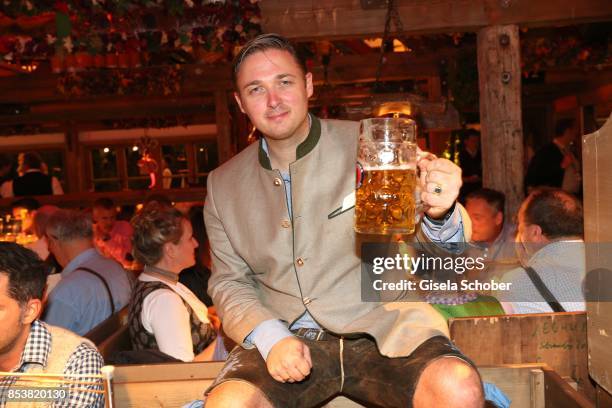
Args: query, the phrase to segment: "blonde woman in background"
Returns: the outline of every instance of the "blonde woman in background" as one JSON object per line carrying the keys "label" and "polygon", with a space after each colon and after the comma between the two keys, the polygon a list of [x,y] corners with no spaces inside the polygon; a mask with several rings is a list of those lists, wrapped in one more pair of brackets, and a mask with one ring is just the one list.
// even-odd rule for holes
{"label": "blonde woman in background", "polygon": [[132,225],[134,229],[133,242],[134,257],[145,266],[134,288],[129,306],[129,331],[134,350],[158,350],[170,356],[183,361],[202,361],[211,360],[214,351],[217,334],[209,319],[207,307],[186,287],[178,282],[179,272],[195,263],[194,250],[198,245],[194,238],[191,223],[177,209],[152,202],[133,218]]}

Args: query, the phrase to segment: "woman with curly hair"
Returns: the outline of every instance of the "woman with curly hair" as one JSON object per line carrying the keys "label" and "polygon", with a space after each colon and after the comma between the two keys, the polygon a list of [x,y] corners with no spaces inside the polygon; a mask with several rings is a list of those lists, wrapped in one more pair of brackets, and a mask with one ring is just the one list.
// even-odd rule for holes
{"label": "woman with curly hair", "polygon": [[203,361],[211,359],[215,346],[216,332],[209,320],[207,307],[187,288],[178,281],[180,272],[195,263],[194,250],[198,245],[194,238],[191,224],[177,209],[152,202],[131,220],[134,229],[133,242],[134,257],[145,266],[134,288],[129,306],[129,331],[134,350],[158,350],[170,356],[183,361]]}

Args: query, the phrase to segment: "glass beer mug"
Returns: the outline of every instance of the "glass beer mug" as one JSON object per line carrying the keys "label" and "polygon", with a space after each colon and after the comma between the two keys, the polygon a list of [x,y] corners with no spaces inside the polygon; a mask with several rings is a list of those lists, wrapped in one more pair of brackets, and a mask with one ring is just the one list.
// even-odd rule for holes
{"label": "glass beer mug", "polygon": [[413,234],[415,227],[415,219],[417,172],[416,126],[414,120],[399,118],[373,118],[360,121],[360,134],[358,146],[355,215],[355,229],[358,233],[369,234]]}

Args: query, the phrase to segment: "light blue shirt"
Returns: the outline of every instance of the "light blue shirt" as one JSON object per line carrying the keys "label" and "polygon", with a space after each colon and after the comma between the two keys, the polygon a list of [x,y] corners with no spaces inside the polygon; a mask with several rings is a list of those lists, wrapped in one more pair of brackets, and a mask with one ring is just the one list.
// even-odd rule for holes
{"label": "light blue shirt", "polygon": [[[270,350],[277,342],[287,337],[292,336],[291,329],[306,328],[312,328],[319,329],[321,328],[309,313],[305,310],[304,314],[289,327],[286,322],[276,319],[270,319],[259,324],[246,338],[246,342],[255,345],[264,359],[266,360]],[[422,230],[431,241],[443,245],[449,243],[463,242],[463,226],[459,210],[455,209],[443,225],[432,221],[425,216],[422,221]],[[289,172],[281,172],[282,177],[285,185],[286,198],[289,216],[292,217],[291,192],[291,178]],[[265,139],[262,139],[262,148],[268,154],[268,147]]]}
{"label": "light blue shirt", "polygon": [[116,312],[128,304],[131,291],[131,283],[127,273],[119,263],[103,256],[92,247],[80,254],[69,262],[61,273],[62,277],[58,284],[50,293],[43,320],[49,324],[66,328],[82,336],[111,315],[110,301],[104,285],[99,278],[84,270],[76,271],[81,267],[86,267],[95,271],[105,279],[110,288]]}

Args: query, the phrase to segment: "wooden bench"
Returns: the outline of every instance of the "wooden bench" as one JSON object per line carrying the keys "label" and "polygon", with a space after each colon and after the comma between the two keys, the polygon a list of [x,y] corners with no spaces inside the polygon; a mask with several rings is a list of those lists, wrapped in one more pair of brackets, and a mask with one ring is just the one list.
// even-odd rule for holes
{"label": "wooden bench", "polygon": [[99,344],[98,345],[98,349],[105,361],[110,361],[116,353],[122,351],[131,350],[131,342],[129,333],[128,326],[123,326],[121,328]]}
{"label": "wooden bench", "polygon": [[[127,366],[117,366],[114,371],[113,384],[114,406],[124,408],[151,407],[179,407],[191,401],[202,398],[202,393],[212,382],[223,365],[223,362],[200,362],[196,363],[188,363]],[[510,397],[513,408],[594,408],[593,404],[574,390],[553,371],[544,364],[525,364],[484,367],[479,368],[483,380],[494,383]],[[340,396],[327,403],[326,408],[356,408],[362,406],[345,397]]]}
{"label": "wooden bench", "polygon": [[545,363],[562,377],[569,377],[586,396],[594,400],[595,396],[595,389],[589,378],[587,344],[587,321],[585,312],[572,312],[570,313],[554,313],[462,318],[449,319],[449,325],[451,338],[461,351],[478,365],[519,364],[526,363]]}
{"label": "wooden bench", "polygon": [[126,306],[109,317],[100,323],[83,336],[98,346],[107,339],[127,325],[128,313],[128,308]]}

